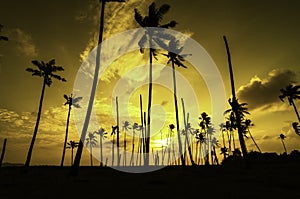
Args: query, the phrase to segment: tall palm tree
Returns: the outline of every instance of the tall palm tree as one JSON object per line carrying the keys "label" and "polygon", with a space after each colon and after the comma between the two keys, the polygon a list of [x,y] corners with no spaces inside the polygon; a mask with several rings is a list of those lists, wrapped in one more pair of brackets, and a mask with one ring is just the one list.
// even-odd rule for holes
{"label": "tall palm tree", "polygon": [[73,167],[72,173],[76,175],[77,174],[80,163],[83,147],[83,141],[86,137],[86,135],[88,128],[89,123],[93,105],[94,100],[98,81],[98,75],[100,68],[100,61],[101,47],[98,46],[102,43],[103,38],[104,26],[104,22],[105,6],[106,2],[125,2],[125,0],[98,0],[102,3],[100,15],[100,23],[99,32],[98,45],[96,57],[96,63],[93,80],[91,92],[87,110],[82,131],[79,142],[79,145],[76,154]]}
{"label": "tall palm tree", "polygon": [[36,123],[35,126],[30,146],[28,152],[25,164],[26,167],[29,166],[35,141],[37,133],[42,110],[42,106],[44,97],[45,89],[46,86],[50,87],[52,83],[52,78],[66,83],[66,79],[63,78],[55,73],[59,71],[64,71],[64,67],[55,65],[55,59],[53,59],[46,63],[42,61],[33,60],[31,63],[39,69],[29,68],[27,68],[26,71],[32,73],[32,76],[38,76],[43,78],[43,82],[41,95],[40,99],[39,106]]}
{"label": "tall palm tree", "polygon": [[100,151],[100,165],[102,168],[103,164],[103,144],[102,140],[107,138],[107,133],[104,128],[100,128],[99,130],[95,132],[95,133],[99,135],[100,143],[100,147],[99,145]]}
{"label": "tall palm tree", "polygon": [[77,148],[79,143],[71,140],[71,141],[66,144],[69,145],[65,148],[70,149],[71,149],[71,167],[73,164],[73,152],[75,148]]}
{"label": "tall palm tree", "polygon": [[287,151],[284,141],[286,137],[284,134],[280,134],[280,136],[279,137],[282,143],[285,153],[286,155],[287,153]]}
{"label": "tall palm tree", "polygon": [[66,147],[68,136],[69,123],[70,115],[72,107],[73,105],[76,108],[80,108],[80,105],[78,103],[82,98],[83,97],[78,97],[74,98],[72,94],[69,96],[68,97],[65,93],[63,96],[65,98],[66,102],[65,101],[64,105],[68,105],[68,112],[66,128],[65,140],[64,141],[62,157],[61,162],[61,166],[63,166],[64,162],[65,153]]}
{"label": "tall palm tree", "polygon": [[[8,41],[8,37],[0,35],[0,42],[1,40]],[[0,33],[2,30],[3,26],[4,25],[0,24]]]}
{"label": "tall palm tree", "polygon": [[300,118],[299,113],[296,107],[294,100],[299,100],[300,98],[300,86],[298,85],[293,86],[295,85],[290,84],[284,89],[280,89],[281,95],[279,97],[281,101],[284,101],[284,98],[287,98],[290,105],[293,106],[295,112],[297,116],[299,122],[300,122]]}
{"label": "tall palm tree", "polygon": [[134,9],[135,13],[135,19],[138,24],[142,27],[145,28],[145,33],[144,35],[139,42],[140,49],[141,53],[144,53],[144,46],[148,40],[150,49],[149,50],[149,84],[148,101],[148,105],[147,112],[148,110],[147,123],[147,132],[145,142],[146,146],[145,147],[146,158],[145,159],[145,165],[149,166],[150,139],[150,131],[151,133],[150,124],[151,115],[152,95],[152,63],[153,55],[155,58],[156,54],[155,50],[153,47],[153,39],[154,35],[153,31],[150,30],[152,29],[147,29],[147,27],[155,27],[166,28],[175,27],[177,23],[174,21],[172,21],[166,24],[162,25],[160,23],[162,20],[164,15],[169,11],[170,7],[168,4],[163,4],[160,8],[156,9],[156,4],[153,2],[149,7],[148,12],[148,16],[143,17],[137,9]]}
{"label": "tall palm tree", "polygon": [[97,143],[96,136],[95,137],[96,132],[89,132],[88,137],[84,140],[86,140],[86,146],[89,146],[90,152],[90,161],[92,167],[93,165],[93,150],[92,152],[93,147],[95,147]]}
{"label": "tall palm tree", "polygon": [[241,116],[238,111],[238,102],[236,97],[234,81],[233,70],[231,61],[231,57],[228,43],[226,37],[227,36],[223,36],[227,53],[228,59],[229,69],[231,86],[232,96],[232,101],[230,105],[231,105],[234,115],[235,115],[238,132],[239,140],[242,152],[244,157],[248,156],[247,155],[247,150],[244,138],[243,132],[241,125]]}

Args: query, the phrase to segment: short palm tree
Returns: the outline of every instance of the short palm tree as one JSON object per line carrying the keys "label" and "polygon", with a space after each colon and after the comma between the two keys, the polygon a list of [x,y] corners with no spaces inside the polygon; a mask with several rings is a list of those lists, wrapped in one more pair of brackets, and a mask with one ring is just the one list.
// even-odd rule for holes
{"label": "short palm tree", "polygon": [[99,130],[95,132],[95,133],[99,135],[100,143],[100,147],[99,145],[100,149],[100,165],[102,168],[103,164],[103,144],[102,140],[107,138],[107,133],[104,128],[100,128]]}
{"label": "short palm tree", "polygon": [[287,151],[284,141],[286,137],[284,134],[280,134],[280,136],[279,137],[282,143],[285,153],[286,155],[287,153]]}
{"label": "short palm tree", "polygon": [[28,152],[25,164],[25,166],[29,166],[36,137],[38,130],[41,114],[42,110],[42,106],[44,97],[45,89],[46,86],[50,87],[52,83],[52,79],[56,79],[63,82],[67,82],[65,81],[67,80],[54,73],[61,71],[64,71],[64,68],[61,66],[57,66],[55,63],[55,59],[53,59],[46,63],[42,61],[41,62],[36,60],[32,61],[32,64],[37,67],[37,69],[31,68],[27,68],[26,71],[32,73],[32,76],[38,76],[42,78],[43,78],[43,82],[41,95],[40,99],[39,106],[36,123],[35,126],[34,131],[31,142]]}
{"label": "short palm tree", "polygon": [[71,141],[66,144],[69,145],[65,148],[70,149],[71,149],[71,167],[73,164],[73,153],[75,148],[77,148],[79,143],[71,140]]}
{"label": "short palm tree", "polygon": [[122,128],[124,133],[124,141],[123,139],[124,143],[124,166],[126,166],[126,151],[127,145],[126,147],[127,143],[127,139],[126,141],[127,137],[126,139],[127,135],[127,132],[130,128],[131,130],[130,123],[128,121],[124,121],[123,124]]}
{"label": "short palm tree", "polygon": [[64,105],[68,105],[68,112],[66,128],[65,140],[64,141],[62,157],[61,162],[61,166],[63,166],[64,162],[65,153],[66,147],[68,136],[68,134],[70,115],[72,107],[72,106],[76,108],[80,108],[80,105],[78,103],[82,98],[83,97],[78,97],[74,98],[72,94],[69,96],[68,97],[65,93],[63,96],[65,98],[66,102],[65,101]]}
{"label": "short palm tree", "polygon": [[86,139],[86,146],[89,146],[90,152],[90,162],[92,167],[93,165],[93,150],[92,152],[93,147],[95,147],[97,143],[96,135],[95,137],[96,132],[89,132],[88,137]]}
{"label": "short palm tree", "polygon": [[261,153],[261,150],[256,142],[253,137],[251,132],[250,131],[250,126],[254,126],[254,125],[250,119],[246,119],[243,123],[243,127],[245,128],[245,134],[247,133],[249,134],[251,139],[260,153]]}
{"label": "short palm tree", "polygon": [[134,9],[135,13],[135,19],[138,24],[143,28],[145,28],[145,33],[144,35],[139,42],[140,49],[141,53],[144,53],[144,47],[147,41],[148,42],[149,42],[149,82],[148,103],[148,107],[147,109],[148,113],[147,120],[147,129],[145,143],[146,144],[145,149],[146,156],[145,157],[145,165],[149,165],[150,140],[150,131],[151,133],[150,124],[151,112],[150,112],[152,104],[152,63],[153,55],[155,58],[156,54],[155,50],[153,47],[153,42],[154,32],[150,30],[152,29],[147,29],[147,27],[155,27],[166,28],[175,27],[177,23],[174,21],[172,21],[166,24],[162,25],[160,24],[162,20],[164,15],[169,11],[170,7],[168,4],[163,4],[160,8],[156,9],[156,5],[154,2],[149,6],[148,15],[148,16],[143,17],[137,9]]}
{"label": "short palm tree", "polygon": [[295,104],[294,100],[299,100],[300,98],[300,86],[298,85],[294,85],[290,84],[284,89],[280,89],[281,95],[279,97],[281,101],[284,101],[285,98],[287,98],[290,105],[293,106],[295,112],[297,116],[299,122],[300,122],[300,118],[299,113]]}

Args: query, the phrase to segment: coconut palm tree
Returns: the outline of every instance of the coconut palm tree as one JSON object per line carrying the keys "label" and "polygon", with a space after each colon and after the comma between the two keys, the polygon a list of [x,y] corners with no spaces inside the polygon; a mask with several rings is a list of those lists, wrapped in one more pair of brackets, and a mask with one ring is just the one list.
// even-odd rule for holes
{"label": "coconut palm tree", "polygon": [[131,130],[130,123],[128,121],[124,121],[123,124],[122,129],[124,133],[124,141],[123,139],[124,143],[124,147],[123,145],[124,149],[124,166],[126,166],[126,146],[127,142],[126,138],[127,136],[127,132],[130,128]]}
{"label": "coconut palm tree", "polygon": [[166,28],[175,27],[177,23],[174,21],[172,21],[166,24],[162,25],[160,24],[162,20],[164,15],[169,11],[170,7],[168,4],[163,4],[160,8],[156,9],[156,4],[153,2],[149,7],[148,12],[148,16],[143,17],[137,9],[134,9],[135,13],[135,19],[138,24],[142,27],[145,28],[145,33],[144,35],[139,42],[140,50],[141,53],[144,53],[144,47],[147,41],[148,42],[149,42],[149,82],[148,103],[148,107],[147,109],[148,113],[147,120],[147,130],[145,142],[146,146],[145,147],[145,154],[146,152],[145,161],[145,165],[149,165],[150,142],[150,131],[151,133],[150,124],[151,113],[152,97],[152,62],[153,56],[156,57],[156,52],[154,48],[153,47],[153,42],[154,32],[150,29],[146,27],[155,27]]}
{"label": "coconut palm tree", "polygon": [[111,135],[113,137],[112,140],[113,138],[112,143],[112,167],[114,164],[114,159],[115,153],[114,155],[115,149],[114,150],[115,142],[115,136],[117,132],[116,133],[118,126],[112,126],[112,130]]}
{"label": "coconut palm tree", "polygon": [[287,151],[284,141],[286,137],[284,134],[280,134],[280,136],[279,137],[282,143],[285,153],[286,155],[287,153]]}
{"label": "coconut palm tree", "polygon": [[90,161],[92,167],[93,165],[93,150],[92,152],[93,147],[95,147],[97,143],[96,136],[95,137],[96,132],[89,132],[88,137],[84,140],[86,140],[86,146],[89,146],[90,152]]}
{"label": "coconut palm tree", "polygon": [[100,128],[99,130],[94,133],[99,135],[100,143],[100,147],[99,145],[100,151],[100,165],[102,168],[103,164],[103,144],[102,140],[107,138],[107,133],[104,128]]}
{"label": "coconut palm tree", "polygon": [[294,100],[299,100],[300,98],[300,85],[294,85],[290,84],[284,89],[280,89],[281,95],[279,96],[280,100],[284,102],[284,99],[287,98],[290,105],[293,106],[295,112],[297,116],[299,122],[300,122],[300,118],[299,113],[295,104]]}
{"label": "coconut palm tree", "polygon": [[209,165],[209,159],[211,148],[211,143],[210,145],[211,139],[210,141],[211,135],[211,119],[206,112],[203,112],[199,118],[201,120],[199,124],[199,125],[201,129],[203,133],[204,131],[205,141],[205,147],[204,145],[205,153],[205,165]]}
{"label": "coconut palm tree", "polygon": [[78,103],[82,98],[83,97],[78,97],[74,98],[72,94],[69,96],[68,97],[65,93],[63,96],[65,98],[66,102],[65,101],[64,105],[68,105],[68,112],[66,128],[65,140],[64,141],[62,157],[61,162],[61,166],[63,166],[64,162],[65,153],[66,147],[68,136],[68,131],[70,115],[72,107],[72,106],[76,108],[80,108],[80,105]]}
{"label": "coconut palm tree", "polygon": [[77,174],[80,163],[83,147],[83,141],[86,137],[86,135],[88,128],[89,123],[91,114],[97,86],[98,80],[98,76],[100,68],[100,61],[101,47],[98,46],[102,43],[103,38],[104,26],[104,22],[105,6],[107,2],[117,2],[122,3],[120,2],[125,2],[125,0],[98,0],[102,3],[100,15],[100,23],[99,32],[98,45],[96,57],[96,63],[93,80],[91,92],[86,114],[79,142],[79,145],[76,154],[73,167],[72,173],[76,175]]}
{"label": "coconut palm tree", "polygon": [[[0,35],[0,42],[1,40],[8,41],[8,37]],[[2,30],[3,26],[4,25],[0,24],[0,33]]]}
{"label": "coconut palm tree", "polygon": [[39,125],[41,115],[44,96],[46,86],[50,87],[52,83],[52,79],[56,79],[63,82],[67,82],[65,81],[67,80],[54,73],[61,71],[64,71],[64,67],[55,65],[55,59],[53,59],[46,63],[42,61],[33,60],[31,63],[39,69],[31,68],[27,68],[26,71],[32,73],[32,76],[38,76],[43,78],[42,90],[40,99],[39,106],[36,123],[35,126],[30,146],[28,152],[25,164],[26,167],[29,166],[34,145]]}
{"label": "coconut palm tree", "polygon": [[71,140],[71,141],[66,144],[69,145],[65,148],[70,149],[71,149],[71,167],[73,164],[73,152],[75,148],[77,148],[79,143]]}
{"label": "coconut palm tree", "polygon": [[241,123],[242,119],[238,109],[238,106],[239,104],[236,97],[234,81],[233,68],[232,69],[231,57],[228,43],[226,37],[227,36],[223,36],[227,53],[228,59],[229,70],[230,76],[231,87],[232,95],[232,99],[230,104],[232,108],[233,114],[234,114],[236,119],[236,123],[238,131],[239,140],[242,152],[244,157],[248,156],[247,155],[247,150],[245,142],[244,137],[242,130]]}
{"label": "coconut palm tree", "polygon": [[243,123],[243,125],[245,129],[245,134],[247,133],[249,134],[251,139],[260,153],[261,153],[261,150],[256,142],[253,137],[251,133],[249,128],[250,126],[254,126],[254,125],[250,119],[246,119]]}

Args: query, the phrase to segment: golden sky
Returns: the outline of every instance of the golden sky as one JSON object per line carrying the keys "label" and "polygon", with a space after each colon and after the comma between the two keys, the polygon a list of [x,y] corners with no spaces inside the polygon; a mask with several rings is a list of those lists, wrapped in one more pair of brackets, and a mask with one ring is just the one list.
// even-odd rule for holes
{"label": "golden sky", "polygon": [[[164,22],[175,20],[179,23],[174,30],[189,35],[205,49],[216,65],[222,77],[227,98],[230,98],[230,85],[226,53],[222,36],[226,35],[230,45],[237,92],[240,101],[248,103],[250,118],[255,125],[250,131],[263,151],[283,153],[283,149],[278,137],[281,132],[287,135],[286,144],[288,150],[299,149],[300,138],[291,130],[291,122],[298,120],[292,108],[286,103],[282,103],[278,97],[280,89],[292,81],[299,82],[299,57],[300,48],[299,3],[291,0],[283,1],[249,1],[214,1],[190,0],[186,1],[172,0],[158,0],[156,5],[169,4],[171,8],[164,18]],[[54,81],[52,86],[46,89],[42,116],[31,164],[59,164],[61,156],[67,113],[67,108],[64,104],[63,94],[72,93],[76,75],[87,55],[96,45],[98,33],[98,19],[100,6],[96,0],[76,0],[72,4],[55,0],[47,2],[32,0],[16,4],[7,0],[3,0],[0,9],[0,23],[4,25],[1,35],[9,36],[9,42],[0,41],[0,144],[4,138],[8,138],[6,158],[7,162],[24,163],[34,127],[42,83],[41,78],[33,77],[24,69],[32,66],[31,61],[36,59],[46,61],[55,58],[58,65],[62,65],[66,70],[59,74],[68,79],[66,83]],[[120,107],[127,107],[126,102],[122,101],[122,93],[113,92],[121,76],[124,82],[126,92],[132,92],[129,103],[129,112],[134,116],[139,113],[139,95],[143,94],[144,110],[147,104],[147,85],[135,89],[135,83],[146,81],[148,70],[136,69],[147,63],[148,57],[137,50],[122,56],[110,66],[100,81],[94,108],[100,123],[110,134],[114,119],[111,113],[116,95],[120,96]],[[108,2],[106,9],[106,18],[104,39],[108,39],[118,33],[138,27],[134,19],[134,8],[138,8],[144,15],[151,1],[128,0],[126,4],[120,5]],[[188,81],[198,100],[199,114],[204,111],[211,114],[211,99],[205,82],[192,64],[188,63],[188,69],[176,68],[179,75]],[[160,116],[166,115],[166,125],[174,120],[173,109],[173,100],[171,91],[156,84],[153,90],[153,104],[162,105],[163,109],[156,105],[157,121],[161,120]],[[159,61],[153,60],[158,65],[154,73],[157,78],[170,78],[168,69],[158,64],[166,64],[166,59],[159,56]],[[74,122],[70,122],[69,140],[77,140],[78,136]],[[89,164],[89,156],[86,149],[83,156],[82,164]],[[251,140],[247,140],[248,150],[255,149]],[[185,86],[179,86],[177,91],[184,94]],[[198,118],[193,116],[195,126]],[[220,124],[214,124],[217,130]],[[299,101],[295,104],[300,107]]]}

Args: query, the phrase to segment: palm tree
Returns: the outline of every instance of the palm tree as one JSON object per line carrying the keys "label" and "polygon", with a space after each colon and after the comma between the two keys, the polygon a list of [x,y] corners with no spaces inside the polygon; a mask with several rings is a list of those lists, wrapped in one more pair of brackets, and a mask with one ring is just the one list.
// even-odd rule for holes
{"label": "palm tree", "polygon": [[211,119],[207,114],[206,112],[203,112],[199,118],[201,120],[199,124],[199,125],[201,129],[204,133],[205,138],[206,136],[205,143],[205,147],[204,145],[205,151],[205,156],[206,154],[205,163],[207,165],[209,165],[209,155],[211,150],[211,146],[210,142],[211,142],[210,138],[211,138],[210,136],[212,132],[210,132],[211,130]]}
{"label": "palm tree", "polygon": [[70,147],[71,151],[71,167],[73,164],[73,152],[75,148],[77,148],[79,143],[71,140],[71,141],[66,144],[69,145],[65,148],[69,149]]}
{"label": "palm tree", "polygon": [[102,3],[100,15],[100,23],[99,32],[98,45],[96,57],[96,63],[93,80],[91,92],[87,110],[81,135],[79,142],[79,145],[76,154],[73,167],[72,173],[76,175],[77,174],[80,163],[83,147],[83,141],[86,137],[86,135],[89,123],[93,105],[94,100],[98,81],[98,75],[100,68],[100,61],[101,47],[98,46],[102,43],[103,38],[104,26],[104,22],[105,6],[106,2],[126,2],[123,0],[98,0]]}
{"label": "palm tree", "polygon": [[114,159],[115,153],[114,155],[115,149],[114,150],[115,142],[115,137],[118,126],[112,126],[112,130],[111,135],[113,137],[112,146],[112,167],[114,164]]}
{"label": "palm tree", "polygon": [[77,103],[83,98],[81,97],[74,98],[72,95],[72,94],[69,96],[66,95],[66,93],[63,97],[65,98],[66,102],[65,101],[64,105],[68,105],[68,112],[66,128],[65,140],[64,141],[62,157],[61,162],[61,166],[63,166],[64,162],[65,153],[66,147],[68,136],[68,129],[69,125],[70,113],[73,105],[76,108],[80,108],[80,105]]}
{"label": "palm tree", "polygon": [[300,136],[300,126],[298,124],[300,123],[294,122],[293,121],[292,126],[296,134]]}
{"label": "palm tree", "polygon": [[0,158],[0,169],[2,166],[2,164],[4,157],[6,149],[7,138],[5,138],[3,144],[2,150]]}
{"label": "palm tree", "polygon": [[251,133],[249,128],[250,126],[254,126],[254,125],[250,119],[246,119],[243,123],[243,125],[245,129],[245,133],[249,133],[250,136],[253,142],[260,153],[261,153],[261,150],[256,142],[253,137]]}
{"label": "palm tree", "polygon": [[290,84],[284,89],[280,89],[281,94],[282,93],[279,97],[281,101],[284,101],[284,98],[287,98],[290,105],[293,106],[295,112],[297,116],[299,122],[300,122],[300,118],[299,113],[294,102],[294,100],[299,100],[300,98],[300,86],[298,85],[293,86],[295,85]]}
{"label": "palm tree", "polygon": [[241,116],[239,113],[238,106],[238,102],[236,97],[234,81],[233,70],[231,62],[231,57],[228,43],[225,35],[223,38],[225,43],[228,59],[229,68],[230,76],[231,87],[232,95],[231,107],[236,119],[236,124],[237,126],[239,139],[242,152],[244,157],[248,156],[247,155],[247,150],[241,125],[241,120],[242,122]]}
{"label": "palm tree", "polygon": [[124,166],[126,166],[126,142],[127,144],[126,135],[128,130],[131,129],[130,124],[128,121],[124,121],[123,123],[123,127],[121,128],[123,128],[124,136],[124,141],[123,139],[124,143]]}
{"label": "palm tree", "polygon": [[170,7],[168,4],[164,4],[158,9],[157,10],[156,6],[154,2],[149,6],[148,16],[143,17],[137,9],[134,9],[135,13],[135,19],[138,24],[142,27],[145,28],[145,33],[144,35],[139,42],[140,49],[141,53],[144,53],[144,46],[148,39],[150,49],[149,50],[149,82],[148,103],[148,107],[147,112],[148,110],[147,125],[147,132],[145,141],[146,143],[145,150],[146,156],[145,161],[145,165],[149,166],[150,139],[150,125],[151,111],[150,113],[152,102],[152,61],[153,55],[155,58],[156,54],[155,49],[153,49],[153,39],[154,35],[153,31],[150,30],[152,29],[147,29],[147,27],[155,27],[166,28],[175,27],[177,23],[174,21],[172,21],[166,24],[162,25],[160,23],[162,20],[164,15],[169,11]]}
{"label": "palm tree", "polygon": [[92,148],[96,146],[97,143],[96,136],[95,137],[96,132],[89,132],[88,137],[86,139],[86,146],[89,146],[90,152],[90,158],[91,166],[93,166],[93,155]]}
{"label": "palm tree", "polygon": [[[8,37],[0,35],[0,42],[1,40],[8,41]],[[0,24],[0,33],[2,30],[3,26],[4,25]]]}
{"label": "palm tree", "polygon": [[102,140],[107,138],[107,133],[104,128],[100,128],[99,130],[95,132],[95,133],[99,135],[100,143],[100,165],[102,168],[103,164],[103,151],[102,153],[103,147]]}
{"label": "palm tree", "polygon": [[280,136],[279,137],[282,143],[285,153],[286,154],[287,154],[287,150],[285,145],[284,140],[286,137],[284,134],[280,134]]}
{"label": "palm tree", "polygon": [[38,130],[40,118],[41,117],[42,107],[46,84],[49,88],[50,87],[52,83],[52,78],[66,83],[66,79],[63,78],[55,73],[59,71],[64,71],[64,67],[55,65],[55,59],[53,59],[46,63],[42,61],[33,60],[31,63],[39,69],[27,68],[26,71],[32,73],[32,76],[38,76],[43,78],[43,82],[41,95],[39,105],[38,113],[33,135],[30,146],[28,151],[27,158],[25,164],[26,167],[29,166],[31,158],[33,148]]}

